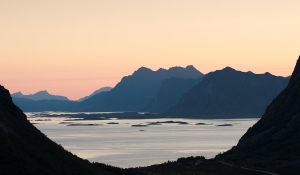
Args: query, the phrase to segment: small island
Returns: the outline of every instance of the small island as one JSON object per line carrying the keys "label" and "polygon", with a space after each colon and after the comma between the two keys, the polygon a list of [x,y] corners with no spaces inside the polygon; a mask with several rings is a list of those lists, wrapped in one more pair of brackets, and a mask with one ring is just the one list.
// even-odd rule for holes
{"label": "small island", "polygon": [[77,123],[74,123],[66,125],[67,126],[104,126],[101,124],[87,124]]}
{"label": "small island", "polygon": [[148,125],[161,125],[165,123],[168,124],[190,124],[188,122],[176,121],[168,120],[170,121],[162,121],[152,122],[148,122],[147,126]]}
{"label": "small island", "polygon": [[136,125],[131,125],[131,127],[147,127],[149,125],[138,124]]}
{"label": "small island", "polygon": [[219,125],[215,125],[218,126],[234,126],[231,124],[221,124]]}
{"label": "small island", "polygon": [[208,123],[210,124],[204,123],[197,123],[194,125],[212,125],[214,123]]}
{"label": "small island", "polygon": [[118,124],[120,123],[114,122],[109,122],[106,124]]}

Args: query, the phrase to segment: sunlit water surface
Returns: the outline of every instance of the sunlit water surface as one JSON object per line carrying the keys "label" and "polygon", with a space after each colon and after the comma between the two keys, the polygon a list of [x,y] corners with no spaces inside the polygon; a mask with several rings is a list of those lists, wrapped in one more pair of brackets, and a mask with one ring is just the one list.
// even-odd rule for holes
{"label": "sunlit water surface", "polygon": [[[98,120],[72,121],[72,123],[93,124],[101,124],[97,126],[67,126],[67,124],[58,124],[66,119],[64,118],[51,119],[51,121],[36,121],[38,118],[29,118],[33,123],[40,123],[34,125],[51,139],[57,143],[62,145],[65,149],[82,158],[87,159],[92,162],[99,162],[120,167],[131,167],[144,166],[161,163],[171,160],[175,160],[180,157],[203,155],[207,158],[212,158],[217,154],[225,151],[236,145],[239,139],[258,119],[217,119],[213,120],[193,119],[174,119],[170,118],[166,119],[143,119],[119,120],[115,119],[111,120]],[[145,127],[133,127],[130,125],[143,124],[147,124],[147,122],[166,121],[170,120],[188,122],[188,125],[180,124],[175,124],[165,123],[161,125],[152,125]],[[212,123],[212,125],[194,125],[197,123]],[[234,124],[231,126],[217,126],[215,125],[224,124]],[[116,122],[120,124],[106,124],[110,122]],[[30,117],[29,113],[26,114]]]}

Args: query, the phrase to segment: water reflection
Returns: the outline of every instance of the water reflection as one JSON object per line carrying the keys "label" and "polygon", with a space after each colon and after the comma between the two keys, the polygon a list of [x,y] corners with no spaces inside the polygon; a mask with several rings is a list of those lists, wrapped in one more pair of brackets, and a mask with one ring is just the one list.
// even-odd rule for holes
{"label": "water reflection", "polygon": [[[36,121],[39,119],[49,119],[44,117],[40,118],[35,115],[28,115],[28,119],[36,123],[45,123],[38,125],[34,125],[51,139],[60,144],[66,149],[80,157],[85,158],[93,162],[100,162],[121,167],[126,167],[143,166],[160,163],[170,160],[175,160],[180,157],[203,155],[209,158],[213,157],[218,153],[226,151],[236,144],[241,136],[245,133],[248,128],[258,121],[258,119],[221,119],[211,120],[189,119],[142,119],[122,120],[118,119],[104,120],[91,120],[71,121],[74,126],[67,126],[69,124],[66,117],[57,118],[53,117],[48,120]],[[214,126],[225,124],[232,124],[232,126],[220,127]],[[147,125],[147,127],[130,127],[133,125]],[[194,125],[198,123],[204,123],[209,125]],[[184,122],[189,124],[180,124],[180,122]],[[175,122],[165,122],[167,121],[177,121]],[[119,123],[117,124],[107,124],[109,123]]]}

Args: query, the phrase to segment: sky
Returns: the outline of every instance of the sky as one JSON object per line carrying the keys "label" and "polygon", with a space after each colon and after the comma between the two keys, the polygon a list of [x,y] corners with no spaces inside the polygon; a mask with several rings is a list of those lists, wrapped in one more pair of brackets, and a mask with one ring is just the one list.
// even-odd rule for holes
{"label": "sky", "polygon": [[70,99],[75,100],[90,94],[95,90],[105,86],[114,86],[125,76],[129,75],[142,66],[155,70],[168,67],[194,65],[201,73],[207,73],[229,66],[237,70],[259,73],[269,72],[279,76],[287,76],[291,74],[300,53],[300,0],[250,0],[151,0],[147,1],[135,0],[118,1],[114,0],[50,0],[27,0],[1,0],[0,5],[0,84],[6,87],[12,93],[20,91],[24,94],[31,94],[41,90],[46,90],[52,94],[66,96]]}

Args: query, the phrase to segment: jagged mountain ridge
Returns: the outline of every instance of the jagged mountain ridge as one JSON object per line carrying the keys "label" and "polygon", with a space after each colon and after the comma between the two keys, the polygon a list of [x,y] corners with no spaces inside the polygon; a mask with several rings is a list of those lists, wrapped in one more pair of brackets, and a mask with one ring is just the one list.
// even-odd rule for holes
{"label": "jagged mountain ridge", "polygon": [[143,109],[151,100],[155,95],[164,79],[173,77],[184,78],[198,78],[204,75],[192,66],[187,66],[186,68],[178,67],[173,67],[167,70],[165,69],[160,69],[156,71],[143,67],[140,68],[131,75],[123,77],[121,81],[101,99],[98,103],[94,108],[89,110],[96,111],[139,111]]}
{"label": "jagged mountain ridge", "polygon": [[279,77],[269,74],[271,73],[259,74],[255,74],[251,72],[245,72],[237,71],[227,66],[226,68],[212,72],[206,75],[203,80],[193,87],[180,99],[179,103],[169,109],[166,113],[166,115],[174,116],[189,117],[214,118],[224,118],[247,117],[259,117],[264,111],[266,107],[286,86],[289,79],[284,77]]}

